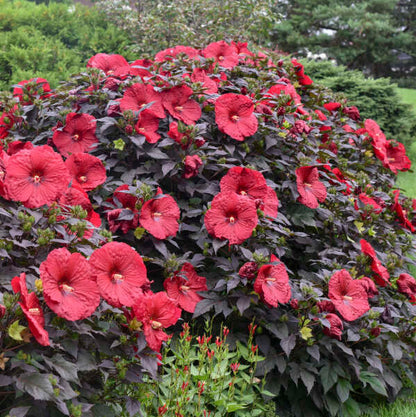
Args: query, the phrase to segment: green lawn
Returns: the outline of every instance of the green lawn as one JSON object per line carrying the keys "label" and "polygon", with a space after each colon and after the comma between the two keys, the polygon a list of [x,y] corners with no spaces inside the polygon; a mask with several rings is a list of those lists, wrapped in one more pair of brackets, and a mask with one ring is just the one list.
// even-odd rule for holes
{"label": "green lawn", "polygon": [[365,417],[416,417],[416,399],[411,399],[406,401],[404,400],[397,400],[394,404],[387,406],[383,406],[377,407],[373,410],[371,414],[366,414]]}
{"label": "green lawn", "polygon": [[[411,147],[407,149],[407,155],[411,158],[412,162],[414,173],[408,172],[403,172],[399,173],[397,185],[405,190],[406,193],[409,197],[416,198],[416,137],[415,140]],[[401,97],[403,102],[412,105],[416,113],[416,89],[410,89],[398,88],[398,91]]]}

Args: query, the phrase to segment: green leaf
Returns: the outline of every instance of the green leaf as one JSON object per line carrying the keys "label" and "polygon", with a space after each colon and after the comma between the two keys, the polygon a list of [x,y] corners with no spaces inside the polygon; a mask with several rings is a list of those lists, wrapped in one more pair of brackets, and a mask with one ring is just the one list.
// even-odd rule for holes
{"label": "green leaf", "polygon": [[236,411],[241,410],[247,407],[248,406],[244,404],[234,403],[228,403],[226,406],[227,413],[228,412],[232,412]]}
{"label": "green leaf", "polygon": [[307,389],[308,394],[309,394],[313,387],[315,380],[315,376],[311,373],[305,370],[306,369],[301,369],[300,374],[301,379],[303,383]]}
{"label": "green leaf", "polygon": [[360,408],[357,402],[351,398],[350,398],[342,405],[342,409],[343,413],[342,415],[350,417],[359,417],[361,414]]}
{"label": "green leaf", "polygon": [[349,381],[345,379],[339,379],[336,388],[337,394],[341,402],[343,403],[349,398],[352,387]]}
{"label": "green leaf", "polygon": [[368,383],[374,391],[382,395],[387,397],[388,395],[386,390],[385,385],[376,374],[370,372],[364,371],[360,373],[360,379],[363,383],[365,388]]}
{"label": "green leaf", "polygon": [[19,376],[16,380],[16,387],[20,390],[29,394],[36,400],[45,400],[47,401],[55,399],[53,387],[50,381],[48,374],[32,373],[27,373]]}
{"label": "green leaf", "polygon": [[403,353],[403,352],[400,346],[396,343],[392,341],[389,341],[387,344],[387,349],[391,356],[395,361],[397,361],[401,360]]}
{"label": "green leaf", "polygon": [[68,381],[71,381],[79,383],[77,372],[78,372],[77,365],[78,364],[70,362],[65,360],[63,356],[59,354],[57,354],[51,358],[45,358],[45,362],[52,368],[64,379]]}
{"label": "green leaf", "polygon": [[337,376],[335,372],[334,373],[330,365],[326,365],[321,368],[320,373],[321,380],[324,390],[325,395],[333,386],[337,381]]}
{"label": "green leaf", "polygon": [[27,328],[25,327],[20,325],[19,322],[20,321],[16,321],[9,327],[8,332],[9,336],[13,339],[17,341],[23,341],[23,339],[21,335],[21,332]]}

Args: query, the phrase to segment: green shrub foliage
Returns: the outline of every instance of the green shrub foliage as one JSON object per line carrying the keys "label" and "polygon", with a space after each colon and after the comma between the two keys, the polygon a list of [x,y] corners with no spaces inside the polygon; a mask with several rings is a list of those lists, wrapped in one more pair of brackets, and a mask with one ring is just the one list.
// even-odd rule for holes
{"label": "green shrub foliage", "polygon": [[[278,395],[277,406],[279,416],[359,416],[363,405],[401,394],[403,377],[414,383],[414,329],[416,282],[407,269],[414,255],[414,202],[395,189],[396,172],[411,167],[401,143],[386,138],[374,120],[360,118],[359,110],[312,81],[295,60],[250,52],[245,45],[217,42],[200,51],[182,46],[159,52],[153,60],[138,60],[129,65],[122,56],[99,54],[89,59],[89,68],[50,92],[44,80],[33,80],[3,98],[0,132],[3,142],[0,222],[2,267],[1,356],[2,411],[24,407],[27,415],[47,415],[52,407],[65,415],[104,415],[115,401],[132,415],[140,409],[136,393],[127,391],[123,398],[107,398],[103,393],[104,382],[115,375],[129,382],[141,382],[143,373],[158,374],[156,353],[181,316],[188,321],[212,320],[216,329],[224,321],[230,332],[227,340],[247,344],[250,324],[257,326],[251,342],[265,359],[257,364],[255,377],[267,376],[266,390]],[[41,309],[45,315],[44,329],[39,318]],[[31,293],[25,294],[25,281]]]}
{"label": "green shrub foliage", "polygon": [[58,82],[81,70],[90,56],[98,52],[123,52],[129,59],[134,57],[128,55],[128,40],[126,35],[112,24],[108,22],[98,10],[80,5],[73,6],[66,4],[61,4],[37,5],[32,2],[24,0],[20,1],[0,0],[0,90],[7,90],[12,85],[22,80],[37,77],[47,78],[51,85],[57,86]]}

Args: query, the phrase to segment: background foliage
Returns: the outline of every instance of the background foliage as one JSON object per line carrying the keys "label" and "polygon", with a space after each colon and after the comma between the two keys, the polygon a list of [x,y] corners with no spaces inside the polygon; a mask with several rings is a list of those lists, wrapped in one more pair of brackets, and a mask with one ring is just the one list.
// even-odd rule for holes
{"label": "background foliage", "polygon": [[105,19],[98,9],[86,7],[78,4],[74,5],[52,3],[48,5],[38,5],[32,2],[23,0],[14,1],[0,0],[0,90],[8,90],[11,86],[22,80],[37,77],[46,78],[54,88],[60,81],[66,79],[70,74],[80,71],[89,57],[95,53],[102,52],[114,53],[121,52],[130,60],[134,57],[128,53],[129,40],[124,32]]}

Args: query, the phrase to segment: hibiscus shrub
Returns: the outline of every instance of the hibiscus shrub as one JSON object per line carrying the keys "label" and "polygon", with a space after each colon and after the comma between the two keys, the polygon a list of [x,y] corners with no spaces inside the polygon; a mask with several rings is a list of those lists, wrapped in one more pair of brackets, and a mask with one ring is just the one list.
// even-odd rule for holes
{"label": "hibiscus shrub", "polygon": [[[265,359],[257,364],[256,377],[267,375],[267,390],[276,394],[279,416],[358,416],[365,405],[384,397],[393,399],[402,392],[403,380],[415,385],[414,370],[416,282],[407,269],[413,262],[415,204],[394,187],[397,172],[411,168],[402,143],[387,139],[374,120],[362,120],[358,108],[336,101],[331,91],[313,83],[297,60],[250,52],[245,45],[219,41],[201,50],[179,46],[158,53],[153,60],[139,59],[129,64],[121,55],[96,54],[87,62],[88,69],[51,91],[45,79],[24,80],[2,103],[0,133],[3,143],[0,160],[2,288],[1,357],[2,412],[14,407],[10,415],[46,415],[45,407],[57,408],[64,415],[102,415],[111,402],[103,396],[103,385],[115,375],[124,382],[140,383],[143,372],[157,375],[157,353],[182,319],[200,321],[211,318],[218,330],[224,321],[230,330],[228,341],[245,343],[250,338],[249,325],[257,326],[253,341]],[[116,401],[132,416],[140,410],[140,392],[130,390]]]}

